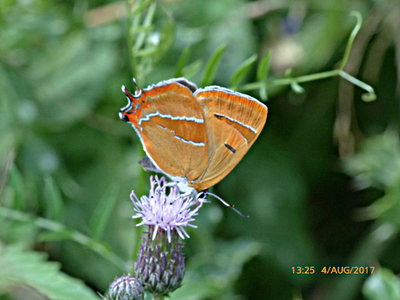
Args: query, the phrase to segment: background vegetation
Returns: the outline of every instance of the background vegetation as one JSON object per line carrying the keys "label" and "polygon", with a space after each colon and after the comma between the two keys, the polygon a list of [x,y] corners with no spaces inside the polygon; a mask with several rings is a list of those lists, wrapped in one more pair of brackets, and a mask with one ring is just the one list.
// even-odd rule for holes
{"label": "background vegetation", "polygon": [[[99,299],[95,292],[104,293],[112,279],[129,270],[134,259],[141,233],[133,221],[129,194],[132,188],[140,195],[146,192],[149,177],[136,164],[143,154],[137,137],[131,128],[119,120],[117,111],[127,103],[119,87],[124,84],[132,89],[131,79],[134,75],[142,86],[177,76],[184,76],[202,86],[212,84],[235,88],[267,101],[270,113],[264,132],[237,168],[212,191],[252,217],[243,219],[219,203],[212,203],[203,208],[185,248],[188,268],[183,287],[171,296],[175,299],[400,299],[400,282],[396,275],[400,270],[400,143],[399,138],[400,6],[397,0],[320,1],[312,0],[285,1],[205,0],[177,1],[160,1],[156,7],[149,0],[135,3],[101,0],[97,1],[1,0],[0,9],[0,299]],[[356,21],[350,14],[354,9],[362,14],[364,23],[354,42],[345,71],[374,87],[378,101],[365,103],[364,91],[338,76],[302,84],[276,85],[282,79],[337,69],[345,52],[346,43]],[[376,266],[374,275],[326,275],[319,271],[325,266]],[[315,266],[316,275],[293,274],[292,267]]]}

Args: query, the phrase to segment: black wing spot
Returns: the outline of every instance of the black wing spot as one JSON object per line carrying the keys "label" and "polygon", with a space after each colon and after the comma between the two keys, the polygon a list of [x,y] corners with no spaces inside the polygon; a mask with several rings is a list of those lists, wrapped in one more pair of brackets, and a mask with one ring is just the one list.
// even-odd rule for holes
{"label": "black wing spot", "polygon": [[236,153],[236,149],[230,145],[228,144],[224,144],[224,145],[228,150],[232,152],[232,154],[235,154]]}

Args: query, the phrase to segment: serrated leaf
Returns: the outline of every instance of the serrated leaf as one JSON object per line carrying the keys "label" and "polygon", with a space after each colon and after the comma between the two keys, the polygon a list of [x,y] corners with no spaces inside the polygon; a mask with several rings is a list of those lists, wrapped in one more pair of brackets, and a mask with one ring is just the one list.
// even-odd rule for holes
{"label": "serrated leaf", "polygon": [[118,191],[114,184],[107,191],[100,200],[91,218],[90,222],[90,226],[92,233],[92,237],[96,240],[100,239],[105,229],[111,215],[111,213],[115,205],[117,199]]}
{"label": "serrated leaf", "polygon": [[366,280],[361,291],[367,300],[391,300],[400,299],[400,281],[398,277],[390,270],[386,269],[382,269],[377,271]]}
{"label": "serrated leaf", "polygon": [[8,246],[0,249],[0,291],[4,293],[10,290],[11,286],[13,289],[19,286],[28,286],[34,289],[48,298],[54,300],[71,300],[75,299],[96,300],[100,298],[80,281],[65,274],[60,271],[60,267],[58,263],[50,262],[46,261],[44,254],[30,251],[23,251],[20,247],[14,246]]}
{"label": "serrated leaf", "polygon": [[201,81],[201,86],[207,86],[211,84],[214,80],[221,58],[227,47],[226,45],[221,45],[213,54],[207,63],[206,67],[204,71],[204,74]]}
{"label": "serrated leaf", "polygon": [[242,63],[233,74],[231,78],[231,85],[233,89],[237,88],[238,84],[241,82],[251,69],[257,59],[257,54],[256,56],[255,54],[251,56],[243,62]]}
{"label": "serrated leaf", "polygon": [[391,224],[396,227],[400,229],[400,221],[399,217],[400,211],[400,186],[396,186],[387,190],[386,189],[386,194],[382,197],[373,202],[370,206],[366,208],[366,211],[370,217],[379,219],[382,222]]}
{"label": "serrated leaf", "polygon": [[345,169],[347,173],[353,176],[360,188],[375,187],[385,189],[397,186],[400,181],[400,141],[396,132],[389,132],[367,139],[358,153],[345,161]]}

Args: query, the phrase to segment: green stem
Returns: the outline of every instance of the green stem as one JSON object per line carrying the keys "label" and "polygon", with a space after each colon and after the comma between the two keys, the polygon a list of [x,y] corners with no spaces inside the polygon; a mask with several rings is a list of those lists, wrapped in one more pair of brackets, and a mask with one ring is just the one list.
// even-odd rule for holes
{"label": "green stem", "polygon": [[112,263],[119,268],[124,271],[126,270],[126,265],[124,260],[109,250],[107,246],[77,231],[71,229],[64,225],[54,221],[45,218],[33,216],[29,214],[19,211],[3,207],[0,207],[0,217],[6,218],[14,221],[25,222],[32,222],[36,227],[48,230],[54,232],[58,232],[75,242],[84,246],[90,249]]}
{"label": "green stem", "polygon": [[366,101],[372,101],[376,99],[376,97],[374,89],[369,85],[352,76],[346,72],[342,71],[339,71],[339,75],[346,80],[350,82],[354,85],[355,85],[368,92],[368,94],[364,96],[363,94],[363,100]]}
{"label": "green stem", "polygon": [[153,300],[163,300],[166,298],[162,295],[158,294],[153,294]]}
{"label": "green stem", "polygon": [[351,15],[356,17],[357,21],[355,26],[352,31],[348,40],[343,58],[339,68],[341,70],[343,70],[348,61],[354,40],[360,29],[362,24],[362,18],[361,14],[357,11],[353,11],[352,10]]}
{"label": "green stem", "polygon": [[368,94],[363,95],[363,101],[372,101],[376,99],[376,96],[373,88],[369,85],[359,80],[347,73],[343,71],[348,61],[350,54],[355,38],[359,31],[361,27],[362,23],[362,17],[360,13],[352,11],[351,15],[356,17],[356,24],[351,33],[348,39],[345,51],[340,65],[338,69],[307,75],[296,77],[292,77],[272,80],[266,82],[262,80],[255,82],[243,85],[240,89],[243,91],[258,90],[258,89],[262,90],[268,87],[289,85],[296,88],[299,92],[302,90],[298,83],[300,83],[313,81],[328,78],[339,76],[366,91]]}
{"label": "green stem", "polygon": [[277,79],[266,83],[261,81],[250,83],[242,86],[240,90],[246,91],[258,89],[264,87],[266,86],[264,85],[271,86],[279,86],[290,85],[296,83],[300,83],[312,81],[338,76],[340,71],[341,70],[330,70],[332,71],[327,71],[314,74],[299,76],[300,77],[287,78]]}

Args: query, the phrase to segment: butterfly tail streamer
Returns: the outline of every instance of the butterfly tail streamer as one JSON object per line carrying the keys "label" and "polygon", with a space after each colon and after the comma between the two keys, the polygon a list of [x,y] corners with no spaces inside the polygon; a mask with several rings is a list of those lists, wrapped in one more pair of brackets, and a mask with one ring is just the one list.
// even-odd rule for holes
{"label": "butterfly tail streamer", "polygon": [[230,208],[234,211],[240,216],[244,218],[248,218],[251,216],[243,214],[239,209],[237,209],[234,205],[230,204],[224,200],[220,197],[213,193],[207,191],[205,192],[201,192],[205,195],[209,195],[212,196],[216,199],[218,200],[224,205]]}

